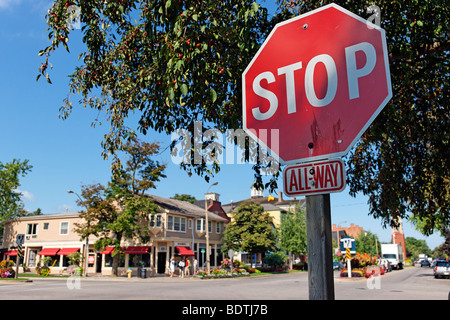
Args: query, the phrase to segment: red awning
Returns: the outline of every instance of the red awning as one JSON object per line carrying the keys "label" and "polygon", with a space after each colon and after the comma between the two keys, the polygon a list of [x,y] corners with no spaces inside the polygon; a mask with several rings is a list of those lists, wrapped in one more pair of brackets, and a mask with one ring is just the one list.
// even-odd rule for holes
{"label": "red awning", "polygon": [[[115,247],[105,247],[104,251],[100,252],[100,254],[111,254],[115,251]],[[123,247],[122,248],[123,250]]]}
{"label": "red awning", "polygon": [[56,254],[61,255],[67,255],[72,254],[79,251],[81,249],[77,248],[63,248]]}
{"label": "red awning", "polygon": [[49,256],[53,256],[57,254],[57,252],[61,249],[59,248],[45,248],[39,252],[39,255]]}
{"label": "red awning", "polygon": [[179,246],[175,247],[178,252],[180,256],[194,256],[194,252],[189,248],[191,247],[177,247]]}
{"label": "red awning", "polygon": [[131,247],[127,247],[126,251],[125,249],[125,254],[147,254],[149,250],[152,247],[148,246],[129,246]]}
{"label": "red awning", "polygon": [[17,256],[17,250],[10,250],[8,251],[7,251],[3,254],[6,256]]}

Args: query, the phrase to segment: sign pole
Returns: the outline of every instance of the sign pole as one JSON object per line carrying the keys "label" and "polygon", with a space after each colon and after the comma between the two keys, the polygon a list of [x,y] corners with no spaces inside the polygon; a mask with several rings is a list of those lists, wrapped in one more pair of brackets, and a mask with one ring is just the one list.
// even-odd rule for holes
{"label": "sign pole", "polygon": [[310,300],[335,300],[332,259],[331,215],[330,194],[315,195],[306,196],[307,243],[308,253],[308,273],[309,295]]}

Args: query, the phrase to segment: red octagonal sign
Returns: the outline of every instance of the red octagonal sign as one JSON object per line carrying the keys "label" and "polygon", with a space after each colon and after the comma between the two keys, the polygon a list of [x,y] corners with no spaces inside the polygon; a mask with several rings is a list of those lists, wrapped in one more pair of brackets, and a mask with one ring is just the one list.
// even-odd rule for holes
{"label": "red octagonal sign", "polygon": [[243,81],[243,128],[254,139],[268,148],[279,157],[279,161],[284,164],[327,159],[345,155],[356,142],[390,99],[392,95],[387,49],[384,30],[335,4],[331,4],[276,25],[242,75]]}

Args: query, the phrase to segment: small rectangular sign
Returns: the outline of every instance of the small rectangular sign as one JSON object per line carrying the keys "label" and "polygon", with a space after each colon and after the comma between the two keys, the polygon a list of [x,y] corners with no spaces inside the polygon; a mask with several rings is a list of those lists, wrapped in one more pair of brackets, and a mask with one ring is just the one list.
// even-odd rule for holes
{"label": "small rectangular sign", "polygon": [[351,252],[349,253],[352,254],[356,254],[356,247],[355,238],[345,237],[340,239],[340,249],[342,254],[346,254],[347,251]]}
{"label": "small rectangular sign", "polygon": [[324,194],[327,193],[340,192],[344,190],[346,185],[345,171],[343,161],[340,159],[334,159],[332,160],[318,161],[314,162],[292,165],[286,167],[283,172],[283,181],[284,193],[288,196]]}

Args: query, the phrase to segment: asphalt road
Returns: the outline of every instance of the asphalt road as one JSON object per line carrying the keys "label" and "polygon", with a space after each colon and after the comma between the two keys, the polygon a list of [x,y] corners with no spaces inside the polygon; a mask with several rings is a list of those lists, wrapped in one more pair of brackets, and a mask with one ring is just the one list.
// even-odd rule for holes
{"label": "asphalt road", "polygon": [[[306,272],[298,273],[229,279],[202,280],[189,278],[185,279],[162,277],[144,279],[134,278],[130,279],[122,278],[117,279],[92,277],[87,279],[35,279],[28,283],[12,283],[5,281],[0,281],[0,300],[155,300],[228,300],[232,301],[255,300],[261,301],[274,300],[308,300],[308,276]],[[338,278],[335,272],[335,300],[447,300],[450,289],[450,279],[434,279],[431,268],[410,267],[403,270],[393,271],[377,279],[346,279]]]}

